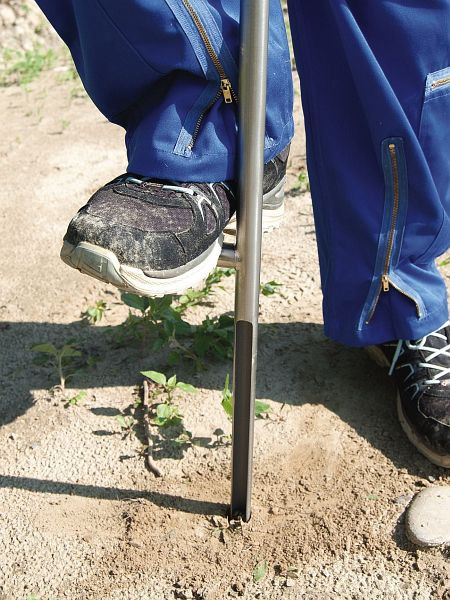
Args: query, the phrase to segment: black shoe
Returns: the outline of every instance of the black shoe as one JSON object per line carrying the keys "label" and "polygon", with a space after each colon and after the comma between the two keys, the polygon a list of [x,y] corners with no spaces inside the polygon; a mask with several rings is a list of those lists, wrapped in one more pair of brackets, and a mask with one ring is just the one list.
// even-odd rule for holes
{"label": "black shoe", "polygon": [[[118,177],[97,191],[85,206],[80,209],[69,225],[61,252],[61,258],[68,265],[84,273],[128,291],[147,296],[162,296],[168,294],[180,294],[202,282],[215,267],[221,252],[224,230],[236,208],[234,184],[230,182],[206,183],[186,183],[161,181],[128,173]],[[267,203],[274,207],[267,209],[277,212],[276,205],[283,190],[289,148],[265,166],[266,194]]]}
{"label": "black shoe", "polygon": [[391,367],[389,373],[394,376],[398,387],[397,409],[400,423],[407,436],[417,449],[433,463],[441,467],[450,468],[450,320],[439,329],[416,341],[398,341],[370,347],[369,351],[379,364]]}
{"label": "black shoe", "polygon": [[[268,163],[264,165],[263,188],[263,202],[262,225],[263,232],[268,232],[281,226],[284,215],[285,208],[284,204],[285,196],[284,189],[286,178],[287,161],[289,156],[290,146],[287,146],[284,150]],[[225,232],[236,236],[236,217],[234,214],[225,228]]]}

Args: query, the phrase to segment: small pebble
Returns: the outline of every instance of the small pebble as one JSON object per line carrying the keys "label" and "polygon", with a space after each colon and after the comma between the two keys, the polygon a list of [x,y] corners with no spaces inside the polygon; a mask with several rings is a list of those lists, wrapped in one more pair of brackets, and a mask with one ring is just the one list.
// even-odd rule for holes
{"label": "small pebble", "polygon": [[409,508],[406,517],[406,533],[409,539],[415,544],[420,546],[429,547],[450,544],[450,486],[433,486],[423,490],[416,495]]}
{"label": "small pebble", "polygon": [[292,587],[295,585],[295,581],[292,579],[288,578],[285,583],[285,587],[291,588]]}

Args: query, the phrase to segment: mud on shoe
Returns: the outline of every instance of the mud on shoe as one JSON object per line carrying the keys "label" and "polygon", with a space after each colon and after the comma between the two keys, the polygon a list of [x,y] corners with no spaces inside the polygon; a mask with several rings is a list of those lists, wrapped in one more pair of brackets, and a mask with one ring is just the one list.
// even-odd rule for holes
{"label": "mud on shoe", "polygon": [[162,296],[168,294],[179,294],[203,281],[214,268],[221,252],[223,231],[235,209],[235,198],[232,189],[225,183],[177,183],[163,182],[127,173],[120,176],[98,190],[70,222],[61,251],[61,258],[67,264],[83,273],[112,284],[121,289],[148,296]]}
{"label": "mud on shoe", "polygon": [[368,351],[379,364],[390,367],[389,373],[395,377],[398,389],[397,408],[400,423],[408,438],[421,453],[433,463],[441,467],[450,468],[450,320],[437,330],[418,340],[413,341],[401,340],[370,347]]}

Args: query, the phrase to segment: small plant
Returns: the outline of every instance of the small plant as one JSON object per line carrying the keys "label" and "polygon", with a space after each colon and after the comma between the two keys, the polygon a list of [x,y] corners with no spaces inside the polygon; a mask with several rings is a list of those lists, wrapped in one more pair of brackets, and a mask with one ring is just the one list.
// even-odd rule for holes
{"label": "small plant", "polygon": [[162,373],[154,371],[145,371],[140,373],[154,383],[153,398],[164,396],[164,402],[154,403],[151,407],[150,423],[158,427],[165,428],[178,426],[182,429],[181,433],[174,441],[181,445],[192,443],[192,434],[184,428],[183,421],[183,416],[180,411],[178,406],[173,403],[173,397],[177,390],[181,390],[188,393],[196,393],[197,389],[192,385],[177,380],[176,374],[169,378]]}
{"label": "small plant", "polygon": [[101,321],[105,313],[108,309],[107,303],[103,300],[98,300],[94,305],[87,308],[81,315],[83,319],[87,321],[91,324],[94,325]]}
{"label": "small plant", "polygon": [[66,344],[59,348],[51,343],[43,343],[32,346],[31,350],[39,355],[34,362],[42,366],[52,366],[56,371],[59,378],[59,384],[53,387],[58,387],[64,394],[65,390],[65,385],[68,379],[73,376],[76,370],[75,365],[75,360],[81,357],[82,353],[76,347],[73,343]]}
{"label": "small plant", "polygon": [[280,292],[279,288],[282,287],[282,284],[273,280],[263,284],[261,284],[260,289],[261,294],[265,296],[271,296]]}
{"label": "small plant", "polygon": [[72,397],[68,399],[67,400],[67,406],[77,406],[81,400],[82,401],[87,395],[87,392],[83,391],[80,391],[79,393]]}
{"label": "small plant", "polygon": [[214,286],[218,286],[220,290],[224,287],[218,285],[224,277],[229,277],[235,274],[234,269],[225,269],[217,268],[209,274],[203,286],[200,290],[190,289],[177,299],[177,305],[175,309],[182,314],[190,307],[201,304],[210,304],[207,300],[210,295],[214,293]]}
{"label": "small plant", "polygon": [[[191,325],[183,317],[188,308],[198,304],[205,304],[207,298],[212,292],[212,287],[219,284],[223,277],[231,275],[232,270],[216,269],[208,278],[202,291],[188,290],[181,298],[169,295],[159,298],[149,298],[122,292],[121,299],[131,310],[126,321],[114,331],[114,340],[120,345],[136,340],[153,352],[167,348],[167,365],[172,366],[179,364],[181,360],[187,360],[194,363],[196,369],[203,369],[206,359],[230,359],[233,353],[234,321],[230,315],[225,314],[204,319],[200,325]],[[137,311],[141,314],[136,314],[131,311]]]}
{"label": "small plant", "polygon": [[439,268],[440,267],[444,267],[450,264],[450,258],[447,258],[438,263]]}
{"label": "small plant", "polygon": [[[221,404],[228,418],[232,420],[233,412],[233,396],[229,386],[229,373],[226,376],[224,387],[222,393],[222,397]],[[272,410],[268,404],[258,400],[255,400],[255,418],[262,419],[267,417]]]}
{"label": "small plant", "polygon": [[0,72],[0,86],[4,86],[18,84],[26,86],[39,76],[42,71],[52,67],[56,59],[56,53],[51,49],[45,49],[40,46],[35,46],[32,50],[20,51],[7,49],[3,51],[2,61],[4,66]]}
{"label": "small plant", "polygon": [[266,577],[268,569],[268,565],[267,561],[260,561],[255,567],[253,571],[253,579],[254,583],[259,583]]}
{"label": "small plant", "polygon": [[298,192],[302,193],[306,192],[310,192],[310,184],[308,175],[306,171],[301,171],[298,176],[297,178],[297,182],[292,188],[292,192]]}
{"label": "small plant", "polygon": [[133,432],[136,426],[137,421],[131,416],[120,414],[115,416],[115,418],[118,423],[119,424],[124,435],[124,439],[130,436]]}
{"label": "small plant", "polygon": [[166,427],[175,426],[181,424],[184,416],[180,412],[178,406],[173,405],[169,403],[159,403],[156,408],[156,416],[151,419],[151,423],[159,427]]}

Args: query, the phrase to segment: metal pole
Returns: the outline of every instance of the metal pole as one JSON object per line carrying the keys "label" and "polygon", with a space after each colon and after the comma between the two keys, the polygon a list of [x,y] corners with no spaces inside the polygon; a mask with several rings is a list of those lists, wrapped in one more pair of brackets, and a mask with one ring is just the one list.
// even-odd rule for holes
{"label": "metal pole", "polygon": [[236,275],[234,373],[233,390],[234,401],[233,420],[232,482],[231,515],[241,517],[247,522],[251,515],[251,500],[254,422],[259,299],[262,227],[262,205],[266,100],[268,30],[269,12],[269,0],[241,0],[241,44],[239,89],[240,103],[239,126],[239,207],[237,213],[237,255],[239,263]]}

